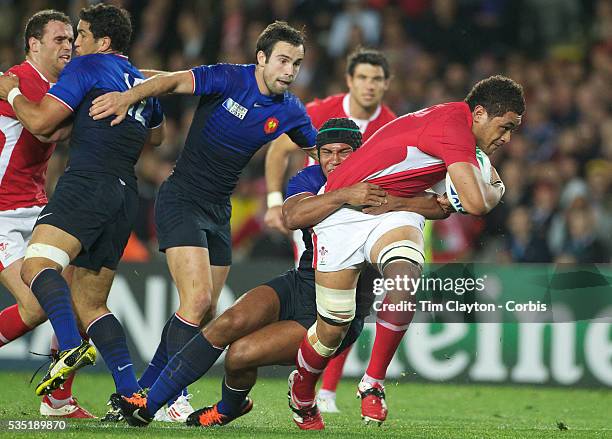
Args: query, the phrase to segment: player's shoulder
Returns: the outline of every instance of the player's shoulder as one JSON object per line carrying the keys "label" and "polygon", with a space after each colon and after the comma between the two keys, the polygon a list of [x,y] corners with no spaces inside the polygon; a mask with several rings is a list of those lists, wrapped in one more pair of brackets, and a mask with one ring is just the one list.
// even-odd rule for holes
{"label": "player's shoulder", "polygon": [[38,81],[44,81],[49,82],[44,77],[36,68],[36,67],[26,60],[20,64],[13,66],[6,71],[6,73],[11,73],[21,78],[26,79],[32,79]]}
{"label": "player's shoulder", "polygon": [[222,63],[216,63],[218,64],[205,65],[199,66],[195,68],[201,68],[211,70],[218,74],[225,74],[231,77],[247,77],[250,75],[254,75],[255,68],[255,64],[244,64]]}
{"label": "player's shoulder", "polygon": [[321,181],[325,181],[326,179],[322,171],[320,164],[316,164],[314,165],[308,166],[299,171],[293,178],[300,180]]}
{"label": "player's shoulder", "polygon": [[105,63],[103,54],[86,54],[88,55],[83,55],[72,58],[70,62],[66,65],[62,73],[64,73],[81,70],[85,70],[96,69]]}
{"label": "player's shoulder", "polygon": [[307,104],[307,109],[328,109],[343,105],[342,104],[343,99],[346,95],[345,92],[340,94],[332,95],[322,99],[316,98],[312,101]]}
{"label": "player's shoulder", "polygon": [[467,103],[463,102],[448,102],[430,107],[430,111],[432,115],[445,119],[460,118],[469,115],[470,113],[469,107]]}
{"label": "player's shoulder", "polygon": [[306,167],[293,176],[290,180],[288,186],[288,191],[287,195],[289,196],[305,192],[316,194],[325,183],[326,179],[319,164]]}
{"label": "player's shoulder", "polygon": [[284,94],[283,99],[281,103],[292,116],[296,117],[305,115],[307,112],[305,106],[301,100],[296,96],[287,90]]}

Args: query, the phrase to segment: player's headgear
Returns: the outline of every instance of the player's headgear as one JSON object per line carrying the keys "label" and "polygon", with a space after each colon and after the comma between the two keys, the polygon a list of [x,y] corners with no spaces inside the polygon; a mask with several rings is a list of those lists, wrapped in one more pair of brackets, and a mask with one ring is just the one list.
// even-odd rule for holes
{"label": "player's headgear", "polygon": [[348,144],[355,151],[362,145],[362,135],[356,123],[350,119],[346,118],[333,118],[330,119],[322,125],[316,137],[316,142],[317,152],[324,145],[335,143],[341,143]]}

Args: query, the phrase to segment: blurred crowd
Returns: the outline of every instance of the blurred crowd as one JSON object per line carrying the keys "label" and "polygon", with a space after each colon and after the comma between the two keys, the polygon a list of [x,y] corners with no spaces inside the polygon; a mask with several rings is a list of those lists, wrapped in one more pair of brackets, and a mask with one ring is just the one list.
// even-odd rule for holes
{"label": "blurred crowd", "polygon": [[[345,91],[345,56],[359,45],[382,49],[391,62],[393,77],[384,101],[399,115],[441,102],[462,100],[475,81],[500,72],[524,85],[528,107],[522,124],[509,145],[491,159],[508,188],[501,204],[485,219],[456,215],[434,224],[431,240],[434,261],[477,260],[493,262],[609,262],[612,245],[612,43],[612,0],[207,0],[130,0],[110,2],[130,10],[135,30],[130,58],[137,67],[172,71],[215,62],[254,63],[256,36],[275,18],[306,29],[308,40],[304,63],[292,91],[305,102]],[[167,139],[161,147],[145,151],[138,165],[141,201],[141,212],[133,243],[140,258],[157,257],[152,211],[156,189],[171,171],[183,145],[197,98],[173,95],[161,99],[167,119]],[[287,238],[266,230],[262,219],[265,212],[264,149],[257,154],[244,172],[233,199],[232,225],[235,257],[266,256],[292,257]],[[37,10],[53,7],[76,17],[79,9],[93,2],[84,1],[0,1],[0,33],[1,71],[23,60],[22,32],[26,19]],[[63,169],[67,153],[66,144],[59,147],[48,170],[50,192]]]}

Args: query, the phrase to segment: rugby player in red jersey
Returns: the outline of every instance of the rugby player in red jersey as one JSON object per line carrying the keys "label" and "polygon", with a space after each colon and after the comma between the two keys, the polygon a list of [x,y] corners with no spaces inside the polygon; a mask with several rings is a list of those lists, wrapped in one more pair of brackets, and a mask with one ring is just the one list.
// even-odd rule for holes
{"label": "rugby player in red jersey", "polygon": [[[323,192],[332,191],[363,181],[377,185],[393,196],[411,197],[439,183],[448,173],[453,182],[464,210],[472,215],[484,215],[499,203],[505,189],[496,171],[491,167],[491,181],[484,181],[476,159],[476,146],[489,155],[509,141],[512,133],[520,124],[525,105],[522,87],[510,79],[502,76],[492,76],[476,84],[463,102],[455,102],[433,106],[398,118],[381,129],[332,173]],[[340,344],[355,313],[355,289],[359,276],[359,267],[365,262],[375,263],[386,280],[416,278],[420,277],[423,262],[423,216],[410,212],[394,211],[373,215],[343,207],[315,226],[313,232],[318,319],[302,342],[297,358],[297,369],[289,377],[290,403],[296,424],[302,429],[324,429],[324,423],[315,403],[315,385],[321,373]],[[395,304],[414,298],[398,283],[386,289],[385,303]],[[374,352],[373,357],[383,360],[385,356],[392,356],[403,335],[403,331],[389,331],[388,343],[381,352]],[[386,322],[397,327],[407,327],[412,317],[409,313],[389,313]],[[382,384],[361,382],[359,388],[362,398],[382,391]]]}

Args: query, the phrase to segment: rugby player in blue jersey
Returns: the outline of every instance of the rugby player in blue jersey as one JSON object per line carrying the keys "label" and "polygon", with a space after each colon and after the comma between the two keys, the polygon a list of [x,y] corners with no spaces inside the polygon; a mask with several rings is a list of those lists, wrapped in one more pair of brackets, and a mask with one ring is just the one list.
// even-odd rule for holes
{"label": "rugby player in blue jersey", "polygon": [[[301,171],[290,180],[283,209],[284,219],[290,229],[302,229],[305,248],[299,266],[247,292],[235,304],[214,320],[192,339],[170,361],[146,396],[137,394],[130,398],[123,398],[120,405],[128,423],[141,426],[149,423],[154,413],[181,388],[194,382],[207,372],[229,344],[229,349],[225,358],[226,376],[222,383],[222,400],[217,404],[197,410],[187,418],[187,425],[207,427],[226,424],[250,411],[253,405],[247,396],[255,382],[259,365],[290,364],[295,360],[298,347],[306,332],[316,320],[316,299],[313,264],[313,247],[310,228],[343,205],[362,206],[379,206],[389,199],[400,208],[418,212],[432,219],[449,216],[433,197],[429,196],[392,200],[377,186],[362,182],[334,193],[316,195],[325,183],[329,173],[361,145],[362,136],[357,125],[348,118],[329,119],[322,127],[316,139],[316,143],[320,165],[311,166]],[[340,350],[354,342],[360,333],[373,301],[372,286],[373,279],[379,276],[375,269],[369,267],[361,280],[357,295],[357,315]],[[214,350],[209,349],[210,345],[216,346]]]}
{"label": "rugby player in blue jersey", "polygon": [[[60,351],[36,389],[37,394],[45,394],[60,386],[71,372],[95,361],[96,350],[80,336],[77,321],[95,343],[112,374],[119,393],[127,395],[139,390],[122,327],[107,307],[106,302],[118,263],[128,240],[138,208],[138,199],[134,166],[145,143],[160,144],[163,133],[163,114],[157,99],[145,99],[130,108],[125,123],[120,127],[109,127],[109,121],[94,121],[89,116],[88,111],[92,101],[105,92],[126,90],[145,79],[123,54],[127,51],[132,30],[128,12],[115,6],[99,4],[80,11],[74,52],[79,56],[66,65],[57,82],[39,103],[32,102],[20,94],[16,77],[0,77],[0,97],[7,100],[26,129],[36,135],[49,135],[68,122],[73,124],[69,153],[68,167],[58,183],[53,197],[39,215],[26,253],[21,272],[22,279],[31,289],[50,320],[58,339]],[[69,264],[76,266],[72,280],[74,311],[69,288],[60,272]]]}
{"label": "rugby player in blue jersey", "polygon": [[[230,196],[244,167],[257,150],[284,133],[303,149],[314,148],[316,133],[302,103],[287,90],[298,74],[304,55],[304,34],[283,22],[274,22],[262,32],[256,43],[256,64],[246,65],[225,64],[205,65],[185,71],[159,74],[123,93],[110,93],[94,100],[90,113],[95,120],[117,115],[111,124],[116,125],[123,120],[130,106],[149,96],[157,96],[167,93],[195,94],[201,97],[192,122],[184,148],[172,175],[162,184],[156,200],[155,217],[160,250],[166,253],[168,266],[179,293],[180,305],[163,329],[158,349],[139,382],[143,388],[153,384],[166,364],[214,315],[218,297],[227,277],[231,263]],[[171,420],[184,420],[192,410],[185,396],[179,398],[167,412]]]}

